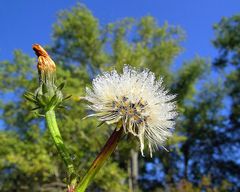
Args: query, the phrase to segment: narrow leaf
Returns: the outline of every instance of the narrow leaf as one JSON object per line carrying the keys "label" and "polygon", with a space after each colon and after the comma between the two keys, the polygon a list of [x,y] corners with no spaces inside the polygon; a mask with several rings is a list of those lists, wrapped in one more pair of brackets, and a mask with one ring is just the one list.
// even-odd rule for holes
{"label": "narrow leaf", "polygon": [[32,111],[42,108],[39,106],[37,107],[36,107],[30,110]]}
{"label": "narrow leaf", "polygon": [[28,100],[35,103],[38,101],[33,97],[27,94],[24,94],[24,97]]}
{"label": "narrow leaf", "polygon": [[70,98],[71,97],[73,96],[71,95],[70,95],[66,97],[62,100],[64,101]]}
{"label": "narrow leaf", "polygon": [[61,83],[57,88],[58,90],[62,90],[64,88],[65,84],[65,82]]}

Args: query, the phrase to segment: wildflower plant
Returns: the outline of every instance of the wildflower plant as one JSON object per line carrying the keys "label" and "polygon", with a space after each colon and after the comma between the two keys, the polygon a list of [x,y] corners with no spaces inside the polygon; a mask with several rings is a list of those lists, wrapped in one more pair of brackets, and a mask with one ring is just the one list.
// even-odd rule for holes
{"label": "wildflower plant", "polygon": [[139,141],[141,154],[144,156],[145,139],[147,142],[151,157],[154,150],[163,145],[165,140],[171,136],[174,125],[174,120],[177,114],[174,100],[176,95],[170,95],[163,85],[163,79],[156,80],[155,74],[146,69],[141,71],[126,65],[124,66],[122,74],[119,74],[114,70],[110,72],[105,72],[94,79],[91,88],[86,88],[86,94],[82,99],[88,102],[87,107],[92,112],[86,117],[97,117],[98,120],[109,125],[114,125],[115,128],[112,134],[86,173],[83,178],[79,178],[67,148],[64,144],[61,134],[58,128],[55,112],[56,109],[63,107],[63,103],[69,96],[64,98],[62,92],[65,83],[56,86],[56,65],[45,50],[39,44],[34,44],[33,49],[38,57],[38,62],[37,66],[39,75],[39,85],[34,93],[26,92],[25,97],[37,106],[32,110],[39,110],[46,119],[50,134],[61,157],[67,168],[67,176],[68,192],[84,192],[94,177],[104,164],[113,152],[117,146],[119,141],[126,135],[130,134],[136,137]]}
{"label": "wildflower plant", "polygon": [[88,107],[95,112],[91,116],[96,116],[99,120],[108,124],[120,124],[125,134],[129,133],[139,138],[140,145],[140,149],[143,156],[144,142],[144,136],[148,141],[148,145],[151,157],[152,155],[152,149],[155,149],[165,141],[171,134],[170,128],[174,127],[174,122],[173,120],[176,116],[175,107],[176,109],[175,103],[171,101],[175,98],[175,95],[169,95],[167,90],[162,86],[163,81],[162,79],[156,80],[155,75],[148,70],[139,71],[126,65],[123,70],[123,74],[119,74],[114,70],[108,73],[107,72],[99,76],[93,80],[93,89],[87,88],[86,91],[87,94],[85,98],[90,103]]}

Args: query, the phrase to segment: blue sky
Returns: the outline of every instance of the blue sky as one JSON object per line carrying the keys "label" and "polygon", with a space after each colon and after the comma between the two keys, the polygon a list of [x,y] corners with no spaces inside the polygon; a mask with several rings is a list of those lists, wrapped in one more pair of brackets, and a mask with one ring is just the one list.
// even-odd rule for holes
{"label": "blue sky", "polygon": [[[123,0],[119,1],[107,0],[82,0],[81,2],[87,6],[99,20],[102,25],[126,17],[132,17],[139,18],[146,15],[151,15],[155,17],[161,25],[166,20],[169,24],[181,26],[185,31],[187,36],[186,40],[183,44],[185,51],[177,58],[177,62],[193,58],[195,54],[206,57],[215,57],[216,51],[211,44],[211,40],[214,36],[212,28],[213,24],[217,22],[224,16],[230,16],[234,14],[240,13],[240,0],[199,0],[197,1],[189,0]],[[51,37],[52,25],[56,20],[57,12],[63,9],[68,9],[75,5],[79,1],[73,0],[43,0],[39,1],[25,0],[2,0],[0,6],[0,60],[11,59],[13,50],[20,49],[32,56],[34,56],[31,46],[34,43],[39,43],[44,45],[51,44]]]}

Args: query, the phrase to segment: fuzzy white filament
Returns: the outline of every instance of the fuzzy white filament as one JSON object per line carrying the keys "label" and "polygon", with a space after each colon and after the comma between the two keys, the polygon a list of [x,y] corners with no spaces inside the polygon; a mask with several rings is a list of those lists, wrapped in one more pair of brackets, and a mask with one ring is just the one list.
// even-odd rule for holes
{"label": "fuzzy white filament", "polygon": [[125,133],[130,133],[138,138],[140,142],[140,149],[143,156],[144,142],[144,138],[148,139],[148,144],[151,156],[152,156],[152,149],[157,148],[158,145],[162,145],[167,138],[171,136],[171,129],[174,125],[174,119],[177,113],[175,111],[176,107],[174,102],[171,101],[176,97],[167,93],[169,92],[162,86],[162,79],[156,80],[154,73],[150,72],[149,70],[139,71],[129,66],[125,65],[123,70],[123,74],[119,74],[114,70],[110,72],[106,72],[98,76],[93,80],[92,89],[88,88],[86,90],[86,95],[85,99],[90,102],[89,107],[95,113],[89,116],[96,116],[99,120],[108,123],[106,124],[122,123]]}

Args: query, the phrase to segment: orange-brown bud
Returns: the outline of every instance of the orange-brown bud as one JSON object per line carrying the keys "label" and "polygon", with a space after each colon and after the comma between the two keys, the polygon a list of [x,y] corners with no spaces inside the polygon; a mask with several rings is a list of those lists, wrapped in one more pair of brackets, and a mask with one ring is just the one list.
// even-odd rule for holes
{"label": "orange-brown bud", "polygon": [[47,50],[44,50],[42,46],[38,44],[34,44],[33,47],[32,47],[35,52],[35,53],[38,57],[38,62],[37,67],[40,74],[45,73],[54,73],[56,70],[56,66],[54,62],[50,57],[46,51]]}

